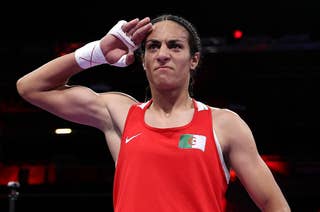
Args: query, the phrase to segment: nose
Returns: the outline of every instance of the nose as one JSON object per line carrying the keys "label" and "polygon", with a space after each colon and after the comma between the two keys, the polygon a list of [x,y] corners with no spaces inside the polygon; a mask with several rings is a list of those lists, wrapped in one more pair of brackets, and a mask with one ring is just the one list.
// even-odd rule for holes
{"label": "nose", "polygon": [[169,50],[166,45],[161,45],[161,47],[159,49],[157,57],[157,61],[161,63],[163,63],[167,62],[170,58],[170,54]]}

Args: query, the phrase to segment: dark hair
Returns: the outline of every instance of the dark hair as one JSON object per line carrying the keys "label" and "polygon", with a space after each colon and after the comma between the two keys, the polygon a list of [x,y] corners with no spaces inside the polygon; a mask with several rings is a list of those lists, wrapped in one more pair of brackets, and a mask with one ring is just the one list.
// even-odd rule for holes
{"label": "dark hair", "polygon": [[[163,14],[151,20],[151,23],[154,24],[158,22],[169,20],[177,23],[182,26],[188,31],[189,35],[188,39],[188,43],[190,47],[190,53],[193,57],[195,53],[199,52],[201,58],[201,50],[202,52],[201,45],[201,40],[199,35],[196,29],[189,21],[184,18],[180,16],[169,14]],[[193,93],[194,77],[195,71],[192,71],[190,75],[190,81],[188,91],[189,89],[189,93],[192,97]],[[144,55],[145,51],[145,39],[141,44],[140,49],[139,47],[138,53],[141,57]],[[146,100],[149,99],[150,91],[149,85],[146,90]],[[198,68],[200,64],[200,60],[199,63],[197,67]]]}
{"label": "dark hair", "polygon": [[[163,14],[165,15],[161,15],[151,20],[151,23],[154,24],[158,22],[159,22],[167,20],[173,21],[184,27],[189,33],[189,38],[188,43],[190,47],[190,54],[193,55],[197,52],[200,52],[201,54],[201,40],[196,29],[189,21],[184,18],[183,17],[169,14]],[[140,50],[143,56],[145,49],[145,41],[143,41],[141,45]]]}

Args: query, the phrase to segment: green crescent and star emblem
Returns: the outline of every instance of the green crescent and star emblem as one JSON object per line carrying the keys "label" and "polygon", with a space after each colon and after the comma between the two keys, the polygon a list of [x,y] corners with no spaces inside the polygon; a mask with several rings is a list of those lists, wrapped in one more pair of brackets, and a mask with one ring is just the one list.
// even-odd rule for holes
{"label": "green crescent and star emblem", "polygon": [[184,149],[198,149],[204,151],[205,151],[206,140],[206,136],[193,134],[183,134],[180,136],[179,143],[179,148]]}

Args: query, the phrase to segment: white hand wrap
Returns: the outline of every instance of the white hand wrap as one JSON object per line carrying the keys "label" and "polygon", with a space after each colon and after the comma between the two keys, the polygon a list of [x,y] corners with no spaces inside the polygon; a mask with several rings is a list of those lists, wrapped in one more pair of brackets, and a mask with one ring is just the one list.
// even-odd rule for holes
{"label": "white hand wrap", "polygon": [[[124,67],[128,66],[126,62],[127,55],[123,55],[116,63],[111,64],[107,61],[106,60],[101,49],[100,44],[100,40],[98,40],[89,43],[80,48],[75,51],[75,58],[79,66],[84,69],[103,64],[108,64],[119,67]],[[129,36],[126,35],[121,28],[123,24],[127,23],[126,21],[122,20],[121,20],[106,34],[110,34],[113,35],[119,39],[128,47],[129,51],[133,51],[137,49],[139,46],[134,43]]]}
{"label": "white hand wrap", "polygon": [[130,51],[132,51],[136,50],[139,46],[134,43],[129,36],[126,35],[126,33],[124,33],[121,27],[128,22],[124,20],[120,20],[107,34],[109,34],[113,35],[119,39],[127,46]]}
{"label": "white hand wrap", "polygon": [[81,68],[85,69],[102,64],[103,64],[107,63],[100,46],[100,40],[99,40],[88,43],[75,51],[75,57],[76,61]]}

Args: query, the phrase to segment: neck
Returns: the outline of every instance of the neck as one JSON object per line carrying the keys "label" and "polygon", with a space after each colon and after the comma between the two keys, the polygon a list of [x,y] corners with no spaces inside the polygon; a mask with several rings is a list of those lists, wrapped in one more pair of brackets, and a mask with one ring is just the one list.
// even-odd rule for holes
{"label": "neck", "polygon": [[146,111],[145,118],[145,122],[149,125],[153,127],[162,128],[170,128],[174,127],[183,126],[191,122],[194,112],[194,104],[192,98],[188,95],[185,95],[174,98],[171,96],[153,96],[151,104]]}
{"label": "neck", "polygon": [[182,95],[175,95],[172,93],[163,95],[154,95],[152,99],[153,101],[150,107],[151,110],[162,113],[166,116],[170,116],[173,112],[173,111],[193,108],[193,104],[192,99],[189,95],[190,94],[186,93]]}

